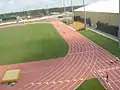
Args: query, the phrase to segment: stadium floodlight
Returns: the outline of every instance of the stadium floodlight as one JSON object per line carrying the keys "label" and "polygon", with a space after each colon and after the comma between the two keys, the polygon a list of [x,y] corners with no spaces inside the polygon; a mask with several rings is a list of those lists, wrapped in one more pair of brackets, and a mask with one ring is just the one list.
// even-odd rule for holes
{"label": "stadium floodlight", "polygon": [[86,28],[86,12],[85,5],[86,7],[85,2],[85,0],[83,0],[83,4],[84,12],[84,18],[85,30]]}

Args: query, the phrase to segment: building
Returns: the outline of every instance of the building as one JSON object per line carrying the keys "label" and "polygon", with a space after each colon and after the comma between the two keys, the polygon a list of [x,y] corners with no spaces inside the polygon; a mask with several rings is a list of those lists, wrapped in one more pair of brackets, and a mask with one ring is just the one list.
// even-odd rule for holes
{"label": "building", "polygon": [[51,15],[60,15],[60,13],[58,12],[51,12]]}
{"label": "building", "polygon": [[[119,0],[102,0],[95,2],[86,6],[85,5],[86,14],[86,18],[90,18],[91,19],[91,23],[94,24],[98,22],[99,21],[104,23],[108,23],[110,25],[115,25],[119,26],[118,18],[119,14]],[[74,16],[79,16],[83,18],[84,18],[85,14],[84,12],[84,8],[83,7],[81,8],[77,8],[79,9],[74,10]]]}

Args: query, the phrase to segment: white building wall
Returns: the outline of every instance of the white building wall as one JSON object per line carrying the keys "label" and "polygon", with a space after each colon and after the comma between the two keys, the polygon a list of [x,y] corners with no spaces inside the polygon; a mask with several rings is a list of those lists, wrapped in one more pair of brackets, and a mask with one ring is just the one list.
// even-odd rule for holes
{"label": "white building wall", "polygon": [[[91,22],[94,24],[99,21],[110,24],[111,25],[118,25],[118,24],[117,20],[119,15],[114,13],[108,13],[94,12],[86,12],[86,16],[87,18],[90,17],[91,18]],[[84,17],[84,12],[82,11],[75,11],[74,14],[74,16],[79,16]]]}

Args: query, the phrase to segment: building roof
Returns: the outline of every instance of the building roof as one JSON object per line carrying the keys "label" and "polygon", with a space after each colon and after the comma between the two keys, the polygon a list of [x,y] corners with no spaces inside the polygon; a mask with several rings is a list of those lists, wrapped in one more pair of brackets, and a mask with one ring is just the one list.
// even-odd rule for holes
{"label": "building roof", "polygon": [[[91,12],[103,12],[107,13],[105,12],[110,13],[119,13],[119,0],[100,0],[102,1],[98,1],[93,3],[86,6],[85,7],[86,11]],[[84,11],[84,10],[83,6],[82,8],[79,8],[73,11]]]}

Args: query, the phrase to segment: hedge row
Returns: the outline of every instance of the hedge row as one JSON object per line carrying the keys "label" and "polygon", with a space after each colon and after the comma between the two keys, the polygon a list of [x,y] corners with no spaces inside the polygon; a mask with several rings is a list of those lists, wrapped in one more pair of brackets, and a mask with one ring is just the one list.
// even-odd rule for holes
{"label": "hedge row", "polygon": [[4,21],[15,20],[18,18],[16,17],[5,17],[7,18],[3,18],[2,21]]}
{"label": "hedge row", "polygon": [[119,27],[118,26],[110,25],[106,24],[108,23],[103,23],[98,21],[96,24],[97,24],[97,29],[109,34],[113,35],[118,37],[118,33]]}

